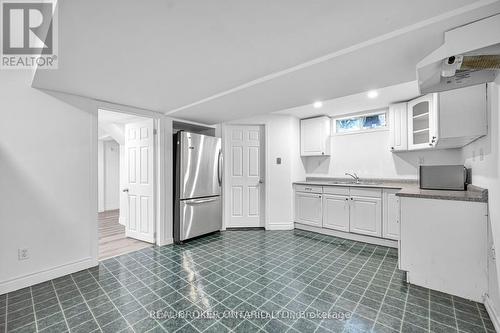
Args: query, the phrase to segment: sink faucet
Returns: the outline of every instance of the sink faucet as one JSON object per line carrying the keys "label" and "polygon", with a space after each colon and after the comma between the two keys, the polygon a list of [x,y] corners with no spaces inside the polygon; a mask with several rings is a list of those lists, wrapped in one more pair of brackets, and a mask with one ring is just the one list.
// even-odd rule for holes
{"label": "sink faucet", "polygon": [[345,173],[346,176],[349,176],[353,178],[355,182],[356,183],[360,183],[360,179],[356,173],[351,174],[349,173]]}

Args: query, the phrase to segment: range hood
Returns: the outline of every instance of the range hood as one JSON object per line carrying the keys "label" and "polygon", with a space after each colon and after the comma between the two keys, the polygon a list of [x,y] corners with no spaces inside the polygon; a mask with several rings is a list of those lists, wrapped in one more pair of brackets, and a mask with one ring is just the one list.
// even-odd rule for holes
{"label": "range hood", "polygon": [[420,92],[424,94],[443,91],[465,87],[493,81],[500,72],[500,14],[445,32],[444,44],[417,64],[417,76]]}

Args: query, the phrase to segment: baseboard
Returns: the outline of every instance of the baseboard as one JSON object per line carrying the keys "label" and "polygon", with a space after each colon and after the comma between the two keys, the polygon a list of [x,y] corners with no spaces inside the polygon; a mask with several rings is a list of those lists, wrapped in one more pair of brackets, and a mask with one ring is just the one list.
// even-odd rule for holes
{"label": "baseboard", "polygon": [[120,217],[119,217],[118,221],[120,225],[126,226],[125,219],[126,218]]}
{"label": "baseboard", "polygon": [[294,228],[294,224],[292,223],[281,223],[277,224],[270,224],[265,227],[266,230],[293,230]]}
{"label": "baseboard", "polygon": [[362,235],[346,232],[339,231],[330,229],[316,227],[302,224],[298,223],[295,223],[295,228],[297,229],[315,232],[331,236],[357,241],[378,245],[396,248],[398,247],[397,241],[386,239],[369,236]]}
{"label": "baseboard", "polygon": [[487,293],[484,297],[484,304],[491,320],[495,328],[495,332],[500,332],[500,318],[498,315],[498,313],[494,307],[493,303],[490,298],[488,294]]}
{"label": "baseboard", "polygon": [[14,278],[6,281],[0,282],[0,294],[4,294],[40,283],[66,275],[90,268],[98,265],[98,260],[91,258],[87,258],[82,260],[59,266],[43,271]]}

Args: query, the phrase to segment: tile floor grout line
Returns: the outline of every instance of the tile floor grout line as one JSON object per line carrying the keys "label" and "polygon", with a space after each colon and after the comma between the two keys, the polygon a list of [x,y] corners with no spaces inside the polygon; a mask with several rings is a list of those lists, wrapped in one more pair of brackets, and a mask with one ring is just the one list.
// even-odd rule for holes
{"label": "tile floor grout line", "polygon": [[[243,302],[247,302],[244,300],[243,300],[233,293],[228,293],[231,295],[227,297],[224,300],[232,296],[237,298]],[[289,270],[287,270],[283,273],[278,275],[278,277],[280,277],[286,274]],[[259,294],[254,292],[248,289],[251,293],[252,292],[252,295],[256,295],[260,296]],[[285,308],[292,300],[296,298],[296,296],[290,300],[283,308]],[[305,271],[295,279],[291,281],[293,281],[297,280],[297,278],[304,274],[307,270]],[[292,259],[290,258],[289,258],[282,263],[282,264],[287,262]],[[262,305],[268,302],[272,302],[270,299],[265,301]],[[237,328],[238,326],[242,324],[243,323],[240,323],[234,327],[233,330]],[[270,320],[266,321],[263,326],[265,326]],[[259,282],[253,281],[253,283],[261,284]],[[292,287],[289,288],[291,288],[297,291],[299,291],[298,290]],[[321,250],[322,249],[318,249],[315,253]],[[312,243],[310,247],[314,247]],[[307,284],[305,285],[307,286],[311,285],[309,284],[311,283]],[[271,270],[272,272],[276,267]],[[258,310],[261,307],[257,307]],[[243,287],[241,288],[245,288],[247,287]],[[291,327],[290,325],[289,330]]]}
{"label": "tile floor grout line", "polygon": [[34,299],[32,290],[32,286],[29,286],[30,290],[31,302],[33,310],[34,319],[36,332],[40,331],[38,329],[37,317],[35,309]]}
{"label": "tile floor grout line", "polygon": [[[293,301],[295,300],[300,303],[304,304],[296,299],[298,295],[297,293],[297,295],[291,298],[289,302],[288,302],[283,306],[281,307],[286,308],[287,304],[288,305]],[[291,288],[299,292],[299,293],[303,292],[303,290],[309,286],[311,286],[313,280],[312,279],[309,283],[305,283],[304,282],[305,286],[302,291],[300,291],[292,287],[289,288]],[[344,252],[340,257],[335,260],[332,264],[338,261],[344,254],[348,252],[348,250],[354,247],[355,243],[353,243],[350,248],[345,251]],[[292,281],[298,281],[298,278],[303,275],[312,268],[308,268],[308,269],[304,271]],[[327,246],[332,243],[325,243],[324,246],[313,253],[314,254],[320,251],[321,251],[322,248],[327,247]],[[330,253],[327,253],[319,259],[315,260],[318,261],[326,257]],[[288,329],[287,331],[291,329],[293,325],[298,319],[296,319]],[[285,275],[289,270],[285,271],[281,276]],[[317,296],[313,298],[315,300],[319,297]],[[311,247],[315,246],[312,243],[310,247]],[[308,307],[311,305],[309,305],[303,304]],[[323,272],[328,268],[326,268],[321,272]],[[323,290],[325,289],[321,289],[321,293]],[[292,266],[295,267],[297,266]]]}
{"label": "tile floor grout line", "polygon": [[[79,293],[82,298],[84,303],[87,307],[93,319],[97,325],[99,330],[102,332],[102,328],[96,318],[97,318],[92,311],[80,288],[77,283],[72,274],[70,274],[71,279],[75,285]],[[89,320],[88,320],[76,326],[77,327],[81,326],[87,322],[91,321]],[[71,329],[68,324],[68,329],[71,330]],[[111,310],[109,311],[104,313],[104,314],[110,312]],[[63,314],[65,317],[64,311],[63,309]]]}
{"label": "tile floor grout line", "polygon": [[69,325],[67,321],[66,314],[65,316],[64,310],[62,306],[62,304],[60,300],[56,289],[53,280],[51,280],[52,287],[56,296],[56,298],[58,302],[58,304],[61,310],[62,316],[63,314],[64,321],[68,330],[69,332],[70,330],[70,329]]}
{"label": "tile floor grout line", "polygon": [[[380,262],[377,268],[377,269],[371,279],[367,284],[367,288],[366,288],[361,296],[360,300],[357,304],[353,311],[353,313],[355,313],[357,308],[358,308],[361,303],[360,302],[366,293],[368,289],[368,287],[374,279],[381,266],[389,251],[387,248],[386,251],[384,255],[384,257]],[[370,256],[365,262],[359,270],[358,272],[353,278],[349,284],[346,288],[346,289],[351,285],[354,280],[359,274],[370,260],[376,252],[378,248],[378,246],[377,246],[370,255]],[[344,333],[347,328],[345,326],[344,328]],[[380,307],[377,311],[377,314],[380,310]],[[374,326],[375,325],[375,321],[374,320],[373,325]],[[372,328],[371,326],[370,331]]]}
{"label": "tile floor grout line", "polygon": [[[409,294],[409,288],[408,291],[407,290],[406,295],[403,310],[403,316],[401,321],[401,325],[399,331],[402,332],[403,325],[404,323],[404,319],[406,315],[406,310]],[[407,280],[407,276],[405,276],[405,280],[406,285],[408,285],[410,284],[406,282]],[[407,272],[406,274],[408,274]]]}
{"label": "tile floor grout line", "polygon": [[[255,309],[258,298],[254,298],[252,303],[247,302],[248,297],[264,295],[265,301],[280,307],[281,311],[295,301],[294,307],[300,308],[300,304],[311,309],[333,307],[345,300],[345,308],[353,308],[353,313],[361,308],[361,299],[371,313],[380,304],[372,326],[372,332],[376,324],[382,330],[389,330],[395,323],[390,318],[401,320],[400,331],[408,326],[419,330],[428,325],[427,331],[432,331],[431,323],[458,331],[459,317],[482,331],[489,332],[486,325],[490,325],[488,315],[483,316],[480,303],[472,302],[470,307],[464,308],[473,312],[479,311],[479,316],[467,320],[467,311],[462,311],[462,299],[451,297],[451,309],[443,302],[443,308],[431,309],[435,295],[425,288],[420,291],[404,281],[394,261],[393,250],[386,247],[318,235],[312,235],[306,232],[294,233],[267,234],[265,238],[262,233],[240,237],[228,232],[225,237],[211,237],[196,241],[181,249],[155,247],[126,254],[121,258],[112,258],[109,265],[102,264],[103,272],[100,277],[95,271],[87,270],[88,276],[75,274],[68,276],[68,280],[57,281],[57,285],[63,293],[56,292],[57,306],[61,309],[65,324],[75,321],[65,315],[62,303],[69,305],[75,302],[75,298],[85,295],[93,296],[92,283],[97,282],[109,301],[113,296],[117,302],[111,301],[128,327],[123,330],[133,329],[116,305],[129,304],[139,300],[130,290],[141,287],[148,297],[141,298],[137,308],[129,305],[130,309],[150,308],[154,302],[168,306],[160,295],[177,292],[188,301],[186,309],[191,309],[194,303],[204,309],[199,297],[192,299],[188,293],[189,285],[201,287],[214,305],[232,304],[212,298],[213,293],[225,290],[228,285],[227,298],[233,296],[242,307],[245,303]],[[197,332],[220,327],[232,331],[243,328],[242,322],[223,323],[219,321],[200,326],[188,318],[186,323],[175,330],[193,329]],[[30,295],[34,312],[37,331],[40,312],[36,314],[34,293],[38,300],[45,298],[43,290],[30,287],[26,293],[6,295],[6,318],[13,301]],[[285,331],[297,333],[301,326],[293,326],[302,319],[277,318]],[[190,264],[197,272],[196,281],[182,269],[183,256],[190,254]],[[309,320],[316,324],[316,331],[331,327],[323,319]],[[78,280],[78,296],[72,296],[66,283],[74,284]],[[261,331],[272,328],[266,321],[253,322]],[[165,329],[159,320],[153,320],[151,331]],[[373,317],[369,312],[367,316],[358,313],[361,326]],[[435,310],[447,318],[432,320],[431,313]],[[121,290],[133,299],[129,303],[127,298],[119,299]],[[392,311],[389,307],[403,309],[402,315]],[[97,331],[102,329],[92,312],[92,317],[98,326]],[[396,316],[381,311],[384,306]],[[63,324],[61,320],[45,328]],[[238,251],[233,250],[234,245],[242,246]],[[90,301],[84,297],[83,302],[88,306]],[[275,297],[281,294],[292,298]],[[175,289],[179,282],[183,289]],[[268,288],[272,293],[260,292]],[[52,279],[51,284],[53,290],[56,285]],[[212,248],[214,253],[204,253]],[[255,282],[260,278],[257,274],[266,278]],[[261,261],[254,258],[260,254]],[[377,324],[380,317],[384,323]],[[454,318],[456,324],[449,325]],[[299,292],[305,298],[300,300]],[[450,299],[443,294],[442,299]],[[417,324],[413,324],[413,314]],[[114,318],[109,324],[119,320]],[[139,322],[148,319],[144,316]],[[76,327],[83,324],[78,321]],[[262,252],[263,245],[267,252]],[[212,283],[221,279],[219,283]]]}
{"label": "tile floor grout line", "polygon": [[7,292],[6,296],[6,300],[5,313],[5,324],[4,333],[5,333],[9,332],[7,331],[8,323],[8,298],[9,294]]}
{"label": "tile floor grout line", "polygon": [[[106,290],[105,290],[96,278],[89,272],[89,273],[102,290],[109,301],[113,306],[120,314],[130,328],[133,329],[132,326],[122,313],[116,306]],[[112,321],[103,326],[104,327],[118,320],[119,319],[116,319]],[[101,330],[103,330],[102,329],[99,323],[96,318],[94,318]],[[87,303],[87,307],[88,307],[90,312],[93,314],[93,313]],[[103,314],[103,315],[112,311],[113,310],[111,310],[107,312]],[[85,299],[85,297],[81,296]],[[129,302],[130,303],[133,301]]]}
{"label": "tile floor grout line", "polygon": [[[148,286],[146,286],[147,288],[161,300],[162,299],[153,289]],[[148,268],[144,266],[143,266],[145,269],[158,278],[159,278],[156,273],[154,273]],[[139,262],[134,258],[130,256],[129,255],[130,258],[140,265],[142,264]],[[131,271],[127,268],[126,268],[129,272],[135,276],[140,282],[140,279]],[[163,326],[159,321],[155,319],[155,320],[160,327],[163,328]],[[179,329],[185,326],[187,326],[187,324],[190,324],[189,321],[188,322],[179,328]],[[196,326],[190,325],[196,329],[196,331],[200,332]],[[154,303],[155,301],[152,302],[147,304],[148,305]],[[167,306],[172,307],[167,304]],[[172,291],[169,295],[172,293],[173,293]],[[181,294],[183,297],[185,296]],[[146,310],[148,313],[150,312]],[[141,302],[138,303],[142,304]],[[181,311],[185,311],[185,308],[184,310]],[[122,265],[122,263],[119,264]]]}
{"label": "tile floor grout line", "polygon": [[453,312],[454,312],[454,316],[456,328],[457,332],[459,331],[458,324],[458,319],[456,313],[455,301],[453,297],[453,296],[451,297]]}
{"label": "tile floor grout line", "polygon": [[[333,277],[332,282],[328,283],[320,292],[324,292],[328,286],[332,285],[335,278],[342,274],[342,273],[349,264],[350,263],[356,259],[361,252],[366,248],[366,244],[363,245],[363,246],[356,254],[352,259],[348,261],[344,267]],[[361,245],[362,244],[356,241],[353,241],[353,243],[350,248],[345,251],[344,252],[341,257],[345,255],[351,249],[355,246],[357,245]],[[339,294],[337,298],[335,300],[330,307],[330,309],[334,307],[337,304],[338,300],[341,296],[341,294]],[[324,271],[328,270],[328,268],[338,261],[339,260],[337,260],[328,265],[325,269]],[[323,319],[317,326],[315,330],[316,332],[321,326],[321,322],[323,322]],[[342,290],[345,291],[347,287],[347,286]],[[316,300],[319,296],[314,299]]]}
{"label": "tile floor grout line", "polygon": [[[134,299],[137,303],[138,302],[145,312],[150,313],[145,307],[139,300],[136,296],[131,293],[128,289],[121,281],[117,279],[119,284],[127,290]],[[136,274],[131,271],[124,265],[121,262],[117,261],[121,267],[123,267],[131,274],[140,281],[141,281],[136,275]],[[149,318],[151,319],[152,319],[159,325],[163,328],[163,325],[157,320],[153,318]],[[149,316],[146,317],[139,320],[134,324],[136,324],[140,322],[149,317]],[[104,265],[103,265],[106,270],[110,272],[114,277],[115,275]],[[132,325],[131,328],[134,332],[136,332]],[[146,286],[149,290],[153,290],[152,289]],[[131,256],[127,254],[126,254],[125,256]]]}
{"label": "tile floor grout line", "polygon": [[487,333],[488,329],[487,330],[486,325],[485,323],[478,304],[475,304],[476,308],[477,309],[479,313],[479,317],[481,318],[481,321],[483,324],[484,331]]}
{"label": "tile floor grout line", "polygon": [[[396,264],[393,270],[389,284],[385,291],[384,295],[382,299],[382,304],[384,304],[384,301],[387,296],[391,284],[396,274],[396,272],[398,269]],[[374,327],[377,323],[377,321],[379,317],[382,312],[382,305],[381,307],[377,313],[377,314],[374,320]],[[387,326],[381,323],[379,324],[387,327]],[[384,259],[385,259],[387,255],[387,253],[385,257],[384,255]],[[394,318],[396,318],[395,316]],[[389,250],[388,251],[389,253]]]}
{"label": "tile floor grout line", "polygon": [[[337,262],[355,246],[359,244],[358,242],[354,241],[353,241],[352,245],[341,254],[343,255],[340,256],[323,270],[322,273],[328,270],[330,266],[331,266]],[[363,249],[362,247],[351,260],[350,259],[346,265],[346,266],[351,262],[356,259],[357,256],[363,251],[366,246],[367,245],[363,245]],[[338,276],[344,271],[345,267],[344,267],[332,278],[334,279]],[[328,286],[332,283],[328,283],[324,288],[320,290],[320,294],[325,291]],[[291,301],[286,304],[286,305],[290,304],[293,300],[295,300],[298,295],[296,295]],[[335,302],[334,301],[330,307],[331,308],[335,305],[338,298],[337,298]],[[319,298],[319,294],[318,296],[315,296],[313,302]],[[306,284],[306,287],[311,285],[312,281],[310,283]],[[330,254],[329,253],[322,257],[323,258]],[[347,242],[342,242],[340,245],[341,245]],[[307,270],[302,273],[301,275],[303,275]],[[309,307],[310,305],[303,304]],[[320,325],[315,329],[317,330]],[[336,248],[338,248],[337,244]],[[303,302],[297,301],[301,303]]]}

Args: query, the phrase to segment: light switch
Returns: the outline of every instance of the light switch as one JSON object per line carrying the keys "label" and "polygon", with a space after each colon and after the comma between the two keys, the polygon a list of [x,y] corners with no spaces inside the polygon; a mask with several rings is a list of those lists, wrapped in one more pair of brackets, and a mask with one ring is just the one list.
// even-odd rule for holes
{"label": "light switch", "polygon": [[276,158],[276,164],[280,165],[282,160],[281,161],[281,157],[277,157],[279,158]]}

